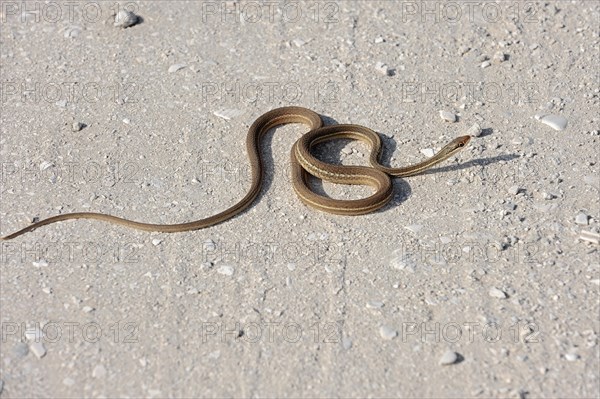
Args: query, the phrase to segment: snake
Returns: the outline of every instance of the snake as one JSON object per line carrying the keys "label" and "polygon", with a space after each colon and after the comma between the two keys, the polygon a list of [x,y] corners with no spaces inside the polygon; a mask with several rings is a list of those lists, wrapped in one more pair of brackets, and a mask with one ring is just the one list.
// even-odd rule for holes
{"label": "snake", "polygon": [[[340,124],[325,126],[320,115],[309,109],[297,106],[288,106],[270,110],[256,119],[247,131],[246,148],[251,170],[251,182],[249,190],[242,199],[225,210],[208,217],[190,222],[175,224],[154,224],[130,220],[108,214],[91,212],[78,212],[61,214],[37,221],[13,233],[0,238],[2,240],[9,240],[46,225],[72,219],[93,219],[144,231],[170,233],[190,231],[211,227],[232,218],[247,208],[254,202],[261,190],[264,168],[260,153],[261,138],[271,129],[284,124],[299,123],[308,126],[309,130],[294,143],[291,150],[291,179],[294,190],[303,203],[324,212],[342,215],[360,215],[369,213],[384,207],[393,198],[393,188],[391,177],[406,177],[420,174],[464,149],[472,138],[468,135],[457,137],[428,159],[410,166],[394,168],[384,166],[380,162],[382,143],[378,134],[369,128],[354,124]],[[330,164],[317,159],[311,152],[317,144],[337,139],[349,139],[362,141],[370,146],[369,166],[357,166]],[[376,192],[365,198],[348,200],[331,198],[314,192],[309,185],[309,175],[334,183],[353,185],[364,185],[373,187]]]}

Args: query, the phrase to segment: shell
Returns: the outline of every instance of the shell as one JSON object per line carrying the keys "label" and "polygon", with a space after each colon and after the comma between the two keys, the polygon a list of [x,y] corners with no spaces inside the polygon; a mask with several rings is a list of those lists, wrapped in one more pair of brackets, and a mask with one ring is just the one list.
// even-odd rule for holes
{"label": "shell", "polygon": [[133,12],[125,10],[120,10],[116,15],[114,25],[116,27],[126,28],[135,25],[138,21],[138,16],[133,13]]}

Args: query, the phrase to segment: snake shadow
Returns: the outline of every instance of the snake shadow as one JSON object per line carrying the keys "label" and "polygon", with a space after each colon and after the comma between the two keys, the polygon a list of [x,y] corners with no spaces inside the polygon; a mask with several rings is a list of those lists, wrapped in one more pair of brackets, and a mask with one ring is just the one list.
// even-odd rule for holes
{"label": "snake shadow", "polygon": [[[515,154],[505,154],[493,157],[473,159],[462,163],[436,167],[423,172],[420,176],[425,176],[438,173],[454,172],[479,167],[485,167],[497,162],[506,162],[521,157]],[[263,186],[258,196],[260,202],[273,183],[275,174],[272,150],[267,152],[267,148],[271,148],[276,128],[265,135],[261,149],[264,166]],[[314,149],[314,155],[322,161],[333,164],[342,164],[342,150],[348,143],[357,140],[347,139],[341,139],[318,144]],[[412,192],[408,179],[400,178],[393,178],[394,195],[390,203],[375,212],[384,212],[389,209],[400,205],[409,198]],[[391,159],[396,150],[398,145],[393,138],[381,132],[377,132],[382,140],[382,148],[381,163],[386,166],[395,167],[401,165],[390,165]],[[316,193],[327,198],[332,198],[325,190],[322,180],[310,175],[308,186]],[[339,124],[336,120],[330,117],[321,115],[325,126]],[[479,138],[492,134],[492,129],[483,129],[483,133]],[[291,181],[289,174],[287,175],[290,185]]]}

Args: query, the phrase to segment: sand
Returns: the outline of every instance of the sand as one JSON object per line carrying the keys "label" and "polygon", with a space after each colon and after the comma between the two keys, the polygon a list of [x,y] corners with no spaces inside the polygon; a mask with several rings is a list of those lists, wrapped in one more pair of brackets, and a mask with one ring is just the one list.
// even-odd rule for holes
{"label": "sand", "polygon": [[[395,197],[383,210],[364,216],[342,217],[305,207],[292,191],[289,176],[289,149],[305,130],[300,124],[280,127],[264,139],[266,182],[257,202],[241,215],[210,229],[178,234],[147,233],[95,221],[77,220],[50,225],[2,244],[0,295],[2,329],[0,387],[3,397],[599,397],[599,302],[599,66],[598,3],[557,1],[527,3],[419,2],[160,2],[1,2],[1,234],[11,233],[35,220],[66,212],[95,211],[153,223],[178,223],[208,216],[240,200],[250,184],[244,142],[248,127],[261,114],[282,105],[300,105],[320,113],[328,123],[357,123],[379,132],[386,148],[382,162],[396,167],[420,161],[458,135],[480,133],[464,151],[426,174],[394,181]],[[335,163],[366,165],[369,149],[359,142],[343,141],[318,146],[318,158]],[[335,198],[359,198],[371,192],[369,188],[314,182],[314,189]],[[142,19],[128,28],[114,26],[114,13],[127,7]]]}

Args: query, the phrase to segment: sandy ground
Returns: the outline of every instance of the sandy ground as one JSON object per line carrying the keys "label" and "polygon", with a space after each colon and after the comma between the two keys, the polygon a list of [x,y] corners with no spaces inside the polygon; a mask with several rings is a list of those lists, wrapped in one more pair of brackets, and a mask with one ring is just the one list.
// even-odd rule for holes
{"label": "sandy ground", "polygon": [[[278,105],[303,105],[323,115],[328,123],[359,123],[380,132],[385,144],[384,164],[413,164],[478,123],[483,131],[463,152],[425,175],[395,181],[395,198],[385,209],[362,217],[340,217],[309,209],[293,194],[288,175],[289,149],[305,128],[295,124],[279,128],[265,139],[266,184],[256,204],[238,217],[209,229],[172,235],[148,233],[84,219],[51,225],[2,244],[0,389],[2,397],[587,397],[599,397],[599,220],[599,5],[591,1],[506,2],[481,4],[470,2],[135,2],[1,2],[1,82],[2,235],[17,230],[37,218],[75,211],[104,212],[146,222],[175,223],[205,217],[240,200],[248,186],[249,170],[244,147],[246,131],[255,118]],[[328,162],[365,165],[368,148],[354,141],[320,145],[316,154]],[[336,198],[360,198],[371,190],[314,182],[315,189]],[[115,8],[131,7],[144,21],[126,29],[113,26]],[[537,119],[546,114],[567,118],[568,126],[559,131]],[[441,119],[440,110],[458,115],[455,123]]]}

